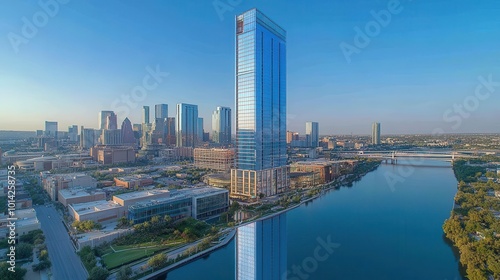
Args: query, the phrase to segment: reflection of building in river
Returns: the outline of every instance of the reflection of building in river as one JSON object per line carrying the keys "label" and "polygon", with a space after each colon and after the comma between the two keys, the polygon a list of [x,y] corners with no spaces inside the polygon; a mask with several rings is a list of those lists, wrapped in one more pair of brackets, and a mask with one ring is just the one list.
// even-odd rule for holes
{"label": "reflection of building in river", "polygon": [[277,216],[250,224],[239,228],[236,237],[236,280],[279,280],[286,273],[287,259],[286,213]]}

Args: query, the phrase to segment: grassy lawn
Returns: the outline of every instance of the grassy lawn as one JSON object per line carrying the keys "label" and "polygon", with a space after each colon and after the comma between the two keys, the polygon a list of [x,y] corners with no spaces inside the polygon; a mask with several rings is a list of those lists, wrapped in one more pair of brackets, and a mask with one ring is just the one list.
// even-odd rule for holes
{"label": "grassy lawn", "polygon": [[[112,252],[111,247],[109,250],[110,253],[102,257],[103,261],[106,266],[108,270],[121,266],[123,264],[129,263],[146,257],[151,256],[158,252],[184,244],[186,242],[176,243],[179,241],[174,241],[175,244],[161,245],[154,247],[141,249],[136,247],[155,246],[153,245],[158,245],[150,242],[137,245],[130,245],[112,246],[116,250],[121,250],[133,248],[138,248],[134,249],[117,252]],[[108,252],[108,250],[105,251]]]}
{"label": "grassy lawn", "polygon": [[185,242],[184,241],[183,239],[175,239],[177,240],[172,240],[167,243],[160,244],[157,242],[147,242],[138,244],[122,245],[112,245],[113,249],[117,251],[123,250],[127,249],[140,248],[155,246],[162,246],[179,245]]}

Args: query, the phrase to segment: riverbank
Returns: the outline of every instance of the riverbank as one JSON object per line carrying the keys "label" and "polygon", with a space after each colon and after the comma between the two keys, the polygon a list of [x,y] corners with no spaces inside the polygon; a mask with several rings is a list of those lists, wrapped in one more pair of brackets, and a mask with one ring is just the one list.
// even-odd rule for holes
{"label": "riverbank", "polygon": [[478,169],[478,164],[470,165],[464,161],[456,161],[453,167],[455,173],[455,177],[459,180],[457,191],[450,216],[445,222],[443,226],[443,230],[446,236],[452,243],[459,253],[460,262],[465,269],[467,277],[472,280],[493,279],[500,279],[500,232],[500,184],[496,183],[492,180],[487,180],[487,182],[481,182],[477,180],[486,174],[486,169]]}
{"label": "riverbank", "polygon": [[177,262],[157,271],[152,274],[145,275],[138,279],[151,279],[160,275],[168,272],[192,262],[225,246],[233,239],[237,229],[246,225],[262,220],[268,219],[273,217],[290,211],[297,208],[302,205],[308,203],[329,193],[329,191],[343,187],[346,187],[359,180],[368,173],[377,169],[381,162],[379,161],[363,161],[359,169],[355,169],[350,176],[346,176],[343,181],[336,181],[304,190],[303,193],[307,193],[311,191],[317,191],[318,193],[310,197],[305,198],[296,204],[290,205],[286,208],[277,210],[270,213],[266,213],[240,223],[231,227],[228,227],[222,230],[226,231],[230,230],[233,234],[230,238],[226,238],[224,244],[220,244],[216,247],[209,248],[181,261],[183,263],[177,263]]}

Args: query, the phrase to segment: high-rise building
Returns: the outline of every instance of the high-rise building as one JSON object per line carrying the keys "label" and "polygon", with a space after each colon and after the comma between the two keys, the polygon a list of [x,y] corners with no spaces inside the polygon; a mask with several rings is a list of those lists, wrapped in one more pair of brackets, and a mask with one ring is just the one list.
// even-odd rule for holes
{"label": "high-rise building", "polygon": [[193,147],[197,144],[198,110],[198,106],[190,104],[181,103],[177,104],[176,117],[176,136],[177,140],[176,143],[177,147]]}
{"label": "high-rise building", "polygon": [[102,139],[101,143],[104,145],[121,145],[122,143],[122,133],[120,129],[106,129],[102,131]]}
{"label": "high-rise building", "polygon": [[97,144],[96,139],[96,134],[94,129],[83,128],[85,127],[83,126],[81,126],[80,135],[80,148],[84,149],[88,149],[92,147]]}
{"label": "high-rise building", "polygon": [[289,178],[287,165],[286,130],[286,31],[262,13],[256,9],[252,9],[236,17],[236,143],[237,147],[236,168],[231,171],[231,193],[232,197],[253,198],[273,195],[284,192],[289,187]]}
{"label": "high-rise building", "polygon": [[231,109],[227,107],[218,106],[212,115],[212,140],[216,143],[227,145],[231,144],[231,129],[232,131],[231,122]]}
{"label": "high-rise building", "polygon": [[249,224],[238,228],[235,241],[236,243],[236,280],[255,280],[278,279],[288,279],[287,274],[287,235],[286,212],[277,216]]}
{"label": "high-rise building", "polygon": [[175,117],[168,117],[166,121],[166,144],[169,145],[176,145],[176,124]]}
{"label": "high-rise building", "polygon": [[291,144],[293,140],[299,140],[299,134],[298,132],[288,131],[287,130],[287,134],[286,138],[287,144]]}
{"label": "high-rise building", "polygon": [[51,137],[57,140],[58,124],[57,122],[49,121],[45,121],[45,130],[44,132],[45,136],[50,137]]}
{"label": "high-rise building", "polygon": [[310,147],[318,147],[319,141],[319,126],[318,122],[306,122],[306,137],[307,145]]}
{"label": "high-rise building", "polygon": [[379,145],[381,144],[380,135],[380,123],[374,122],[372,125],[372,144],[375,145]]}
{"label": "high-rise building", "polygon": [[143,124],[150,124],[150,110],[149,106],[143,106]]}
{"label": "high-rise building", "polygon": [[74,142],[75,142],[79,141],[78,134],[78,127],[77,125],[73,125],[68,127],[68,135],[69,141]]}
{"label": "high-rise building", "polygon": [[137,141],[136,140],[132,126],[132,125],[129,119],[127,118],[125,118],[121,126],[121,132],[122,136],[121,136],[123,144],[126,145],[135,145]]}
{"label": "high-rise building", "polygon": [[203,142],[204,128],[204,123],[203,118],[200,118],[199,116],[197,123],[197,143],[199,143]]}
{"label": "high-rise building", "polygon": [[100,130],[105,129],[107,129],[107,125],[108,121],[107,120],[108,116],[114,115],[114,112],[112,111],[102,111],[100,112],[99,113],[99,118],[98,122],[99,128]]}
{"label": "high-rise building", "polygon": [[168,105],[166,104],[158,104],[156,105],[155,106],[155,119],[158,120],[164,121],[164,119],[168,118]]}
{"label": "high-rise building", "polygon": [[105,129],[111,130],[115,130],[118,129],[117,122],[117,116],[113,111],[112,114],[108,115],[106,118],[106,124]]}

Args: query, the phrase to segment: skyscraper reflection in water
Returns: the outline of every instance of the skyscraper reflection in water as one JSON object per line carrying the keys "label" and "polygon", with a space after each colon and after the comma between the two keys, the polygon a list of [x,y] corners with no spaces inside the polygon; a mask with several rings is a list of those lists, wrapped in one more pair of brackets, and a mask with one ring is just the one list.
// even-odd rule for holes
{"label": "skyscraper reflection in water", "polygon": [[286,214],[285,213],[265,220],[255,222],[251,224],[238,228],[236,236],[236,280],[279,280],[285,274],[287,267],[287,247]]}

